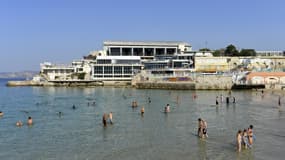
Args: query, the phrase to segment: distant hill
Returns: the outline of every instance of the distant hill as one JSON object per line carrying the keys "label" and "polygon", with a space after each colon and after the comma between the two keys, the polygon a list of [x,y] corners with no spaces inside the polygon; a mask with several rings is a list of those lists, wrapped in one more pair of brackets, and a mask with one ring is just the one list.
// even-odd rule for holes
{"label": "distant hill", "polygon": [[34,76],[40,72],[37,71],[24,71],[20,72],[0,72],[0,78],[17,78],[26,79],[30,79],[34,77]]}

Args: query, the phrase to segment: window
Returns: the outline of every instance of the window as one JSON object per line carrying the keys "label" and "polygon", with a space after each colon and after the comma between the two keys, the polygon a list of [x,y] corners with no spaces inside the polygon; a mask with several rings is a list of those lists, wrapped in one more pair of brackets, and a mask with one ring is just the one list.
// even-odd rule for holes
{"label": "window", "polygon": [[143,48],[133,48],[133,55],[136,56],[143,56]]}
{"label": "window", "polygon": [[103,72],[103,67],[101,66],[94,66],[94,74],[102,74]]}
{"label": "window", "polygon": [[112,66],[105,66],[104,69],[104,74],[112,74],[113,71],[112,68],[113,70]]}
{"label": "window", "polygon": [[120,48],[110,48],[110,55],[113,56],[119,56],[120,54]]}

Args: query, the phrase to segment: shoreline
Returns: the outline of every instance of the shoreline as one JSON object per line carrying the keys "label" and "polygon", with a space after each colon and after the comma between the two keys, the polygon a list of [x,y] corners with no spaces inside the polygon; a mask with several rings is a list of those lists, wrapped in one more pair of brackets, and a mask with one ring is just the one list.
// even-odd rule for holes
{"label": "shoreline", "polygon": [[11,80],[13,81],[8,81],[6,84],[7,87],[22,87],[26,86],[45,87],[100,87],[98,86],[105,87],[123,87],[127,88],[146,89],[155,89],[178,90],[255,90],[253,89],[258,90],[262,89],[267,90],[283,90],[282,86],[274,89],[272,89],[265,85],[243,85],[245,84],[237,85],[232,83],[226,82],[228,83],[223,83],[223,85],[214,83],[208,84],[210,83],[200,83],[192,81],[180,82],[167,82],[163,81],[153,82],[148,81],[142,82],[138,82],[134,84],[133,84],[129,81],[104,81],[100,82],[96,81],[59,81],[45,82],[41,82],[30,80],[26,80],[18,81]]}

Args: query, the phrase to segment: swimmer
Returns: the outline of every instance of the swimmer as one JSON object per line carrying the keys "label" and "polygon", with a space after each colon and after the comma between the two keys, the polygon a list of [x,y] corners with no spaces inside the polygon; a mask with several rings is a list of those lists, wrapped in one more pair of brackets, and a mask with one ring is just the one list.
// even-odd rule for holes
{"label": "swimmer", "polygon": [[216,96],[216,105],[219,105],[218,98],[218,96]]}
{"label": "swimmer", "polygon": [[168,103],[165,107],[164,113],[165,112],[166,113],[170,112],[170,105]]}
{"label": "swimmer", "polygon": [[202,133],[203,123],[201,118],[198,118],[198,129],[197,134],[201,139],[202,137]]}
{"label": "swimmer", "polygon": [[74,109],[75,111],[76,108],[74,104],[72,107],[72,109]]}
{"label": "swimmer", "polygon": [[208,137],[207,130],[207,122],[206,121],[202,119],[202,138]]}
{"label": "swimmer", "polygon": [[16,121],[16,126],[19,127],[20,127],[24,124],[20,121],[18,121],[17,123]]}
{"label": "swimmer", "polygon": [[132,102],[132,107],[135,108],[133,107],[137,107],[137,102],[135,101]]}
{"label": "swimmer", "polygon": [[149,96],[148,99],[148,103],[151,103],[151,100]]}
{"label": "swimmer", "polygon": [[32,125],[33,123],[33,121],[31,117],[28,117],[27,125],[28,123],[28,125]]}
{"label": "swimmer", "polygon": [[0,113],[0,117],[4,115],[4,114],[1,110]]}
{"label": "swimmer", "polygon": [[112,112],[110,112],[109,115],[109,120],[110,124],[113,124],[112,118],[113,118]]}
{"label": "swimmer", "polygon": [[236,137],[236,141],[237,145],[236,143],[237,151],[240,152],[241,150],[242,136],[242,134],[241,136],[242,132],[240,129],[237,133]]}
{"label": "swimmer", "polygon": [[142,105],[141,112],[142,117],[143,116],[145,111],[144,107]]}
{"label": "swimmer", "polygon": [[107,117],[108,117],[106,113],[104,113],[102,118],[102,122],[105,128],[107,125]]}
{"label": "swimmer", "polygon": [[58,112],[58,116],[61,117],[62,116],[62,112],[60,112],[62,111]]}
{"label": "swimmer", "polygon": [[245,128],[242,134],[242,144],[243,144],[245,149],[247,149],[248,143],[248,138],[247,131]]}
{"label": "swimmer", "polygon": [[253,143],[253,125],[250,125],[247,131],[248,137],[248,141],[249,145],[252,145]]}

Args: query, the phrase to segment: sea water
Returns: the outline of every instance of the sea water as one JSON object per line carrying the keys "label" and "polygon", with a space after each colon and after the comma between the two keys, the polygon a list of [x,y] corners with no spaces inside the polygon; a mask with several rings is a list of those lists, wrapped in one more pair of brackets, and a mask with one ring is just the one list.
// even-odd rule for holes
{"label": "sea water", "polygon": [[[230,96],[236,97],[236,104],[232,104],[232,97],[227,105],[225,100],[217,106],[215,106],[216,96],[229,96],[229,91],[196,91],[190,90],[186,91],[172,90],[141,90],[130,88],[94,87],[5,87],[6,80],[0,80],[0,110],[5,114],[0,119],[0,159],[25,159],[29,160],[52,159],[74,160],[95,159],[122,159],[126,160],[141,159],[169,160],[176,159],[277,159],[283,159],[285,155],[284,149],[285,145],[285,106],[284,93],[280,91],[267,91],[263,94],[259,91],[232,91]],[[250,124],[254,125],[254,132],[256,139],[251,149],[243,149],[240,153],[236,152],[235,143],[236,132],[240,129],[248,128]],[[197,120],[200,116],[208,122],[208,139],[201,139],[196,136],[197,130]],[[113,125],[108,124],[106,128],[102,124],[102,115],[113,111]],[[162,112],[165,104],[170,104],[171,112],[166,114]],[[25,124],[30,115],[34,123],[31,127]],[[25,123],[22,127],[18,127],[14,124],[19,120]],[[131,103],[135,100],[139,103],[137,108],[132,108]],[[144,117],[140,115],[140,109],[143,105],[145,109]],[[281,96],[282,107],[278,107],[278,95]],[[151,103],[147,102],[150,96]],[[192,98],[195,93],[197,98]],[[76,108],[72,109],[73,104]]]}

